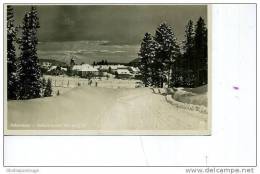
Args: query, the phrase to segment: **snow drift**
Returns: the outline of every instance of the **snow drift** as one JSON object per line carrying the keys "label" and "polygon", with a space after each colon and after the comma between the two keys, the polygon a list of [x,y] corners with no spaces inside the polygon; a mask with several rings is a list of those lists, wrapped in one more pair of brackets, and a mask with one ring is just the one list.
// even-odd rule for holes
{"label": "snow drift", "polygon": [[206,85],[195,88],[153,88],[153,93],[164,95],[166,97],[166,101],[171,104],[177,107],[178,108],[180,108],[188,110],[195,111],[206,114],[208,113],[208,109],[207,108],[208,104],[207,89],[207,85]]}

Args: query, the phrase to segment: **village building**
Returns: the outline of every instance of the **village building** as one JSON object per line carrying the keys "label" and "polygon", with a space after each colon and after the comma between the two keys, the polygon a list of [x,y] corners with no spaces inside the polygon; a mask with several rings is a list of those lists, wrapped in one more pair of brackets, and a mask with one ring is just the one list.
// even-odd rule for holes
{"label": "village building", "polygon": [[97,76],[99,74],[99,70],[95,67],[91,66],[93,65],[85,64],[81,64],[83,65],[74,65],[72,68],[72,72],[76,75],[80,76],[81,77],[90,77]]}
{"label": "village building", "polygon": [[128,69],[117,69],[115,73],[116,74],[116,78],[124,79],[129,78],[133,77],[132,76],[132,75]]}
{"label": "village building", "polygon": [[66,68],[59,66],[53,65],[55,66],[51,66],[47,71],[47,74],[56,75],[61,75],[66,73],[67,72],[67,68]]}
{"label": "village building", "polygon": [[97,70],[99,70],[103,72],[114,73],[117,71],[115,70],[122,69],[127,69],[128,67],[129,66],[122,65],[118,64],[120,65],[97,65],[92,67],[99,69]]}

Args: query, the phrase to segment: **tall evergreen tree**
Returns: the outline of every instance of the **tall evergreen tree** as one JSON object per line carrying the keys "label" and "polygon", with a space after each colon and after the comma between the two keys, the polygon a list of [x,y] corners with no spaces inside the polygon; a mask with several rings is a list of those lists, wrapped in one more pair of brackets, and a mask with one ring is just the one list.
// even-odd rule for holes
{"label": "tall evergreen tree", "polygon": [[52,96],[52,83],[50,79],[48,79],[47,82],[44,92],[44,97],[48,97]]}
{"label": "tall evergreen tree", "polygon": [[155,73],[151,72],[154,70],[152,68],[155,55],[155,43],[150,33],[145,33],[144,37],[141,44],[140,50],[138,55],[140,59],[139,67],[141,74],[141,78],[145,86],[151,86],[152,84],[153,77],[151,76]]}
{"label": "tall evergreen tree", "polygon": [[169,27],[166,23],[162,23],[156,30],[154,39],[156,42],[156,52],[155,59],[156,67],[158,74],[158,79],[157,86],[159,87],[163,87],[163,82],[168,82],[168,85],[170,85],[172,75],[171,74],[172,67],[173,63],[177,58],[180,54],[180,50],[178,44],[177,45],[177,40],[170,26]]}
{"label": "tall evergreen tree", "polygon": [[26,13],[23,20],[22,33],[20,47],[21,51],[20,60],[21,68],[19,73],[21,82],[20,97],[22,99],[27,99],[36,98],[40,97],[41,87],[41,75],[39,63],[37,53],[37,46],[38,42],[37,35],[37,31],[40,26],[39,24],[39,20],[36,8],[32,7],[30,11]]}
{"label": "tall evergreen tree", "polygon": [[193,23],[190,19],[187,25],[186,24],[185,35],[185,39],[183,48],[184,52],[183,54],[184,54],[185,63],[184,67],[186,71],[187,70],[191,69],[191,62],[193,58],[194,42],[194,28]]}
{"label": "tall evergreen tree", "polygon": [[194,66],[193,68],[195,73],[196,79],[197,77],[196,83],[195,85],[197,86],[208,83],[207,82],[207,64],[208,56],[207,37],[207,30],[205,22],[203,18],[201,17],[200,17],[197,22],[195,31],[194,44],[195,57],[194,59],[195,61],[193,62]]}
{"label": "tall evergreen tree", "polygon": [[175,74],[179,67],[177,66],[176,65],[182,56],[181,53],[179,44],[177,43],[177,39],[174,37],[175,38],[174,41],[173,47],[172,54],[169,64],[170,68],[170,71],[167,73],[169,74],[168,87],[172,87],[174,86],[176,82],[176,77],[175,79],[176,74]]}
{"label": "tall evergreen tree", "polygon": [[196,63],[194,59],[194,37],[195,37],[193,21],[189,20],[187,26],[186,24],[185,33],[185,38],[183,48],[184,53],[183,54],[183,59],[181,63],[182,65],[183,72],[182,73],[183,81],[183,86],[187,86],[192,87],[194,84],[194,66],[196,66]]}
{"label": "tall evergreen tree", "polygon": [[14,14],[13,9],[12,7],[8,5],[7,8],[7,95],[8,93],[7,98],[10,99],[17,99],[18,95],[18,90],[19,86],[18,83],[17,66],[16,53],[15,48],[15,44],[17,31],[15,26],[14,25]]}

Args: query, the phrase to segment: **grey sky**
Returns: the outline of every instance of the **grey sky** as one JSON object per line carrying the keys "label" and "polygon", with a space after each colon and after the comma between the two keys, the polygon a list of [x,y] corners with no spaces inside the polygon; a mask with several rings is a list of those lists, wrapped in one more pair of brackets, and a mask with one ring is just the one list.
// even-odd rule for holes
{"label": "grey sky", "polygon": [[[134,44],[139,44],[145,32],[149,32],[153,34],[157,26],[164,21],[173,27],[173,30],[176,35],[178,40],[181,41],[184,36],[184,28],[190,18],[195,23],[200,16],[206,20],[207,20],[207,6],[197,5],[160,5],[162,6],[154,5],[123,5],[89,5],[73,6],[69,5],[63,6],[53,6],[55,5],[48,6],[37,6],[39,14],[40,22],[41,27],[39,31],[39,41],[57,41],[55,42],[66,41],[93,40],[107,40],[113,43]],[[21,23],[25,12],[31,7],[28,6],[14,6],[15,15],[17,23]]]}

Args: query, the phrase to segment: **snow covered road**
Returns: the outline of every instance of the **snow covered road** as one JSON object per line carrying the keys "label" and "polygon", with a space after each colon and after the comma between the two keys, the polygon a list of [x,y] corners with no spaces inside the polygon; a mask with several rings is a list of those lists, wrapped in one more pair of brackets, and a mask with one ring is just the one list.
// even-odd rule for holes
{"label": "snow covered road", "polygon": [[44,98],[22,101],[8,101],[8,129],[25,130],[86,130],[109,131],[124,130],[126,131],[149,130],[207,130],[207,116],[208,115],[176,108],[165,100],[165,96],[153,93],[151,89],[145,88],[128,89],[124,88],[117,89],[93,87],[84,86],[82,87],[75,88],[70,91],[59,96]]}

